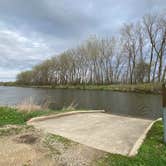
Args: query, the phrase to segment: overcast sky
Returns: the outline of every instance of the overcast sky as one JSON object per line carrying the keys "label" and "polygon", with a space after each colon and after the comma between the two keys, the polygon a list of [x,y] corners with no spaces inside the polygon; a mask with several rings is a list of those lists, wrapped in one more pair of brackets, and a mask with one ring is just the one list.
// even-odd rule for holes
{"label": "overcast sky", "polygon": [[62,52],[67,49],[75,46],[80,43],[91,35],[104,36],[110,36],[116,33],[123,23],[135,21],[139,19],[145,14],[152,11],[152,10],[159,11],[166,9],[166,0],[0,0],[0,81],[7,81],[14,80],[17,73],[23,70],[26,70],[46,59],[52,56]]}

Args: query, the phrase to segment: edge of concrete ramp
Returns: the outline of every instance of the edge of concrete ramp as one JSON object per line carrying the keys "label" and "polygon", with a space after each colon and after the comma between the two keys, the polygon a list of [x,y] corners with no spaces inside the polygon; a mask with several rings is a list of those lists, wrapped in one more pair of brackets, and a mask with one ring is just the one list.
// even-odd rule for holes
{"label": "edge of concrete ramp", "polygon": [[105,113],[105,110],[91,110],[87,111],[73,111],[61,113],[53,114],[45,116],[37,117],[33,118],[28,121],[27,120],[27,124],[31,124],[31,123],[39,121],[43,121],[49,119],[60,118],[58,117],[68,116],[76,114],[91,113]]}
{"label": "edge of concrete ramp", "polygon": [[138,139],[133,146],[128,155],[128,156],[132,157],[130,156],[135,156],[138,152],[138,151],[145,139],[149,131],[152,127],[155,122],[162,120],[162,118],[158,118],[157,120],[152,121],[152,123],[148,126],[144,132]]}

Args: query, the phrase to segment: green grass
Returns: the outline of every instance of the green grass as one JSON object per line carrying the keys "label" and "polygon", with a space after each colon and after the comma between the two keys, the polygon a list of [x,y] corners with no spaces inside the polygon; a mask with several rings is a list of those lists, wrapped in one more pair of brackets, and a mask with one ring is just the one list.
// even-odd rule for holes
{"label": "green grass", "polygon": [[25,122],[24,117],[25,119],[24,114],[18,112],[14,109],[5,107],[1,107],[0,110],[0,126],[4,125],[13,124],[23,124]]}
{"label": "green grass", "polygon": [[36,111],[28,113],[26,113],[18,112],[16,109],[7,107],[0,107],[0,126],[7,125],[21,125],[25,124],[28,120],[34,117],[45,115],[54,114],[52,113],[57,113],[60,111],[46,110],[40,111]]}
{"label": "green grass", "polygon": [[109,154],[106,155],[98,161],[97,161],[95,165],[98,166],[165,166],[166,164],[166,146],[163,142],[163,125],[161,121],[159,121],[155,123],[150,131],[147,136],[137,155],[133,157],[126,157],[121,155]]}

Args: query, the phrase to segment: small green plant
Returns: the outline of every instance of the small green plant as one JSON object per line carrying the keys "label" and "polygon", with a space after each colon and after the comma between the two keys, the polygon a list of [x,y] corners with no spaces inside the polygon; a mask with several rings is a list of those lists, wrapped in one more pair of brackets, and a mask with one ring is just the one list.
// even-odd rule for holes
{"label": "small green plant", "polygon": [[45,142],[48,144],[51,144],[55,142],[58,142],[63,144],[65,148],[69,147],[72,143],[73,142],[68,139],[58,135],[52,134],[51,134],[47,135],[47,137],[45,138]]}
{"label": "small green plant", "polygon": [[49,154],[54,155],[61,155],[61,153],[62,153],[71,146],[73,142],[63,137],[56,135],[52,134],[48,134],[43,141],[45,147],[49,149],[51,153]]}

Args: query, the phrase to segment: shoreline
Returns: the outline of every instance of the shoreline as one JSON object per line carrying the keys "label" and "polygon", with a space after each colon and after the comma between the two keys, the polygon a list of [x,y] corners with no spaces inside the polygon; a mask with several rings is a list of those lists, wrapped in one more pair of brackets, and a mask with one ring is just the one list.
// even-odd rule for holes
{"label": "shoreline", "polygon": [[66,89],[83,90],[95,90],[108,91],[112,91],[133,93],[150,94],[154,94],[158,95],[161,94],[161,84],[136,84],[132,85],[128,84],[122,85],[122,84],[104,85],[56,85],[58,86],[52,85],[25,85],[7,84],[3,83],[5,84],[0,85],[0,86],[17,87],[33,88],[50,89]]}

